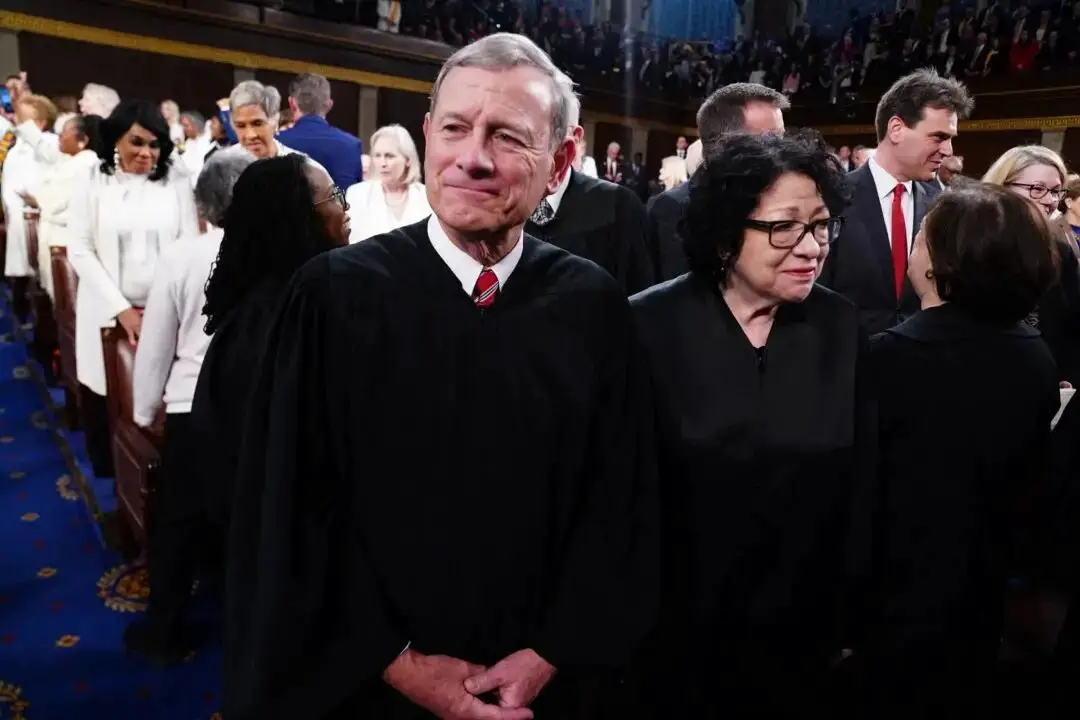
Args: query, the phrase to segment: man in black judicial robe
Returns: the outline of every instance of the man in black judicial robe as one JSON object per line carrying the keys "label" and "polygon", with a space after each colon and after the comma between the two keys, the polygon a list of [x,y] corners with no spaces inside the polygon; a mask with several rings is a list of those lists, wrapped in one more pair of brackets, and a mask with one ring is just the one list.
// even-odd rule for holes
{"label": "man in black judicial robe", "polygon": [[648,396],[640,384],[632,318],[622,288],[596,265],[523,234],[525,219],[571,163],[574,149],[566,134],[562,75],[542,52],[523,36],[496,33],[458,51],[439,74],[425,126],[427,188],[432,218],[313,259],[294,278],[258,371],[241,456],[229,558],[224,667],[225,718],[239,720],[304,717],[397,720],[430,717],[511,719],[597,717],[582,696],[597,696],[649,628],[658,581],[656,500]]}
{"label": "man in black judicial robe", "polygon": [[654,273],[646,248],[646,218],[644,206],[631,188],[584,175],[571,169],[563,179],[556,191],[543,199],[525,227],[528,233],[581,257],[591,260],[606,270],[619,281],[628,296],[654,284]]}

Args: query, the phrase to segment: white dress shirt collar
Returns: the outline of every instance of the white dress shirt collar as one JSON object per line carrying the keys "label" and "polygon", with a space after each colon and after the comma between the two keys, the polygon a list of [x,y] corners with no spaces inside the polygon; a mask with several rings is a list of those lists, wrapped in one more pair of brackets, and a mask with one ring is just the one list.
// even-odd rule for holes
{"label": "white dress shirt collar", "polygon": [[560,204],[569,184],[573,170],[568,169],[555,192],[546,197],[546,199],[551,207],[553,212],[553,217],[557,215]]}
{"label": "white dress shirt collar", "polygon": [[875,183],[877,193],[879,198],[883,199],[887,196],[891,197],[897,184],[904,184],[907,196],[911,197],[912,187],[912,181],[907,181],[902,183],[881,167],[872,156],[868,161],[872,177]]}
{"label": "white dress shirt collar", "polygon": [[[436,216],[432,213],[427,222],[427,233],[435,251],[458,279],[465,293],[470,297],[485,266],[456,246],[450,239]],[[522,257],[524,231],[509,253],[491,267],[498,280],[500,289],[504,287],[508,279]]]}

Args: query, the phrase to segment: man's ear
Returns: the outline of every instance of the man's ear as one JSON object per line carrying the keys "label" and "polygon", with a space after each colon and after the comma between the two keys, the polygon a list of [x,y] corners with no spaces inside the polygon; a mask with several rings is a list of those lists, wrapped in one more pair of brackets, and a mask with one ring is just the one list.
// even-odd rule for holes
{"label": "man's ear", "polygon": [[332,109],[334,106],[334,102],[332,98],[328,100],[325,111],[325,114],[329,114]]}
{"label": "man's ear", "polygon": [[423,126],[423,134],[426,142],[427,142],[431,117],[430,112],[426,112],[424,117]]}
{"label": "man's ear", "polygon": [[572,135],[566,137],[554,154],[554,160],[546,188],[547,194],[551,194],[556,191],[575,160],[578,149]]}

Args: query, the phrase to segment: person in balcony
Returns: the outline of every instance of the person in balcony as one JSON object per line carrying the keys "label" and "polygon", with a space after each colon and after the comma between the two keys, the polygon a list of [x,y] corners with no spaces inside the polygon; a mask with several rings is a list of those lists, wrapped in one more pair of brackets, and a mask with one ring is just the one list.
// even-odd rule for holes
{"label": "person in balcony", "polygon": [[100,329],[119,325],[133,346],[138,342],[142,326],[142,314],[161,252],[178,239],[198,234],[198,223],[191,186],[186,174],[174,171],[171,162],[173,148],[168,126],[155,103],[137,100],[124,101],[101,123],[102,145],[106,150],[100,164],[87,175],[72,194],[68,223],[68,257],[79,279],[76,303],[76,367],[84,413],[87,450],[96,477],[113,476],[111,440],[106,404],[106,378]]}
{"label": "person in balcony", "polygon": [[371,137],[372,162],[374,173],[370,179],[350,186],[346,193],[352,227],[350,241],[354,243],[419,221],[431,214],[424,185],[421,181],[421,165],[415,144],[407,130],[399,124],[382,127]]}

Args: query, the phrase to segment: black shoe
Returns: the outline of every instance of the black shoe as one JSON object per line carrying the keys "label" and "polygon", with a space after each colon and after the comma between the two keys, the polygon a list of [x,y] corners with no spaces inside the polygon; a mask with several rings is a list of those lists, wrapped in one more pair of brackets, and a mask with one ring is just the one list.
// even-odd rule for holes
{"label": "black shoe", "polygon": [[179,633],[170,632],[148,619],[142,619],[128,626],[123,633],[123,641],[126,651],[159,666],[170,667],[186,661],[194,652],[194,648],[181,640]]}

